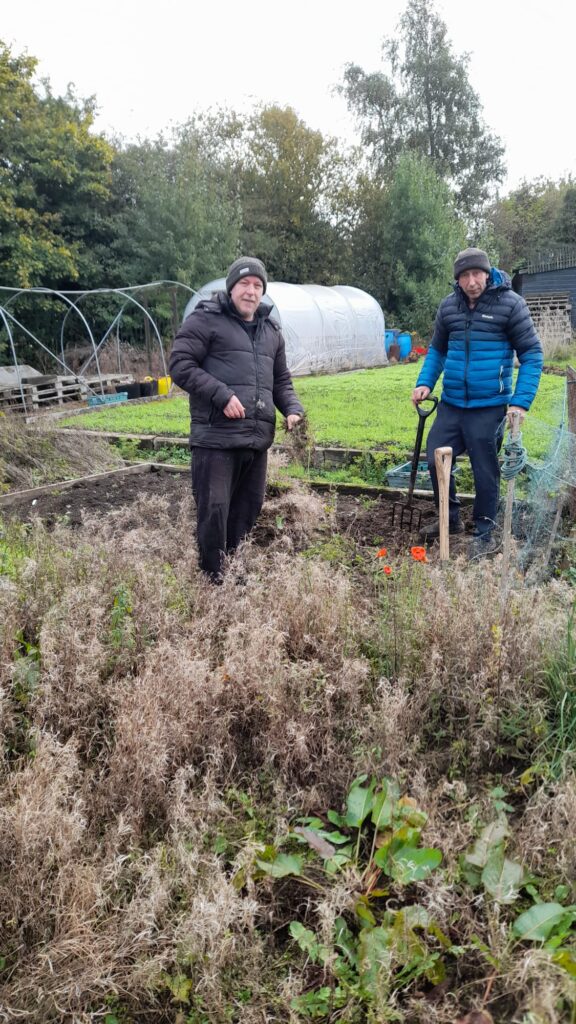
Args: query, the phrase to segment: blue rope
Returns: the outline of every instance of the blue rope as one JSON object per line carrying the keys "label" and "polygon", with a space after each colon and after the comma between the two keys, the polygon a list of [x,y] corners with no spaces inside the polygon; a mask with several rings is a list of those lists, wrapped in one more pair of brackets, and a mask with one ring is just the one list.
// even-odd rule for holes
{"label": "blue rope", "polygon": [[522,434],[518,433],[515,439],[508,435],[508,440],[504,442],[501,473],[504,480],[511,480],[527,465],[527,450],[522,444]]}

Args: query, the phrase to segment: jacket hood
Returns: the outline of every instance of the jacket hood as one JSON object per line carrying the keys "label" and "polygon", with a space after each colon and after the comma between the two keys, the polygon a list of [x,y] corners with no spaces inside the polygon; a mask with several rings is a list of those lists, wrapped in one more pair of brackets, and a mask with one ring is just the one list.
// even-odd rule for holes
{"label": "jacket hood", "polygon": [[511,289],[512,286],[511,279],[507,272],[503,271],[498,268],[493,267],[489,273],[488,289],[495,288]]}

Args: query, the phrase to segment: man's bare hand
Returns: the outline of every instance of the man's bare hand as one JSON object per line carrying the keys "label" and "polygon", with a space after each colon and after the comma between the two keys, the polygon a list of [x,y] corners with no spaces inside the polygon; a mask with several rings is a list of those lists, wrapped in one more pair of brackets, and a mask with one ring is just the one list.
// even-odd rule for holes
{"label": "man's bare hand", "polygon": [[287,431],[291,431],[295,426],[301,422],[302,416],[298,414],[289,414],[286,418],[286,427]]}
{"label": "man's bare hand", "polygon": [[431,391],[430,387],[424,386],[421,386],[414,388],[411,398],[413,404],[416,406],[426,399],[430,395]]}
{"label": "man's bare hand", "polygon": [[233,395],[223,410],[223,414],[228,418],[234,419],[239,418],[245,418],[245,408],[236,396]]}
{"label": "man's bare hand", "polygon": [[520,407],[516,406],[509,406],[507,413],[508,426],[512,429],[513,425],[513,415],[518,413],[517,422],[520,428],[526,416],[526,410]]}

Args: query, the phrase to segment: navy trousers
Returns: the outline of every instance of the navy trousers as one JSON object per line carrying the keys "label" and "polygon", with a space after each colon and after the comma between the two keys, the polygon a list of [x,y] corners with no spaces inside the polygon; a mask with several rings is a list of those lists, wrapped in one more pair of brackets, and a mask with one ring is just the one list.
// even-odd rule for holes
{"label": "navy trousers", "polygon": [[[439,447],[451,447],[453,451],[453,468],[458,457],[467,451],[473,472],[475,487],[475,499],[473,513],[476,528],[479,533],[489,532],[494,526],[498,509],[500,486],[500,468],[498,457],[504,434],[507,405],[503,405],[481,408],[463,409],[442,402],[438,404],[436,417],[428,436],[427,445],[428,466],[434,491],[435,503],[439,505],[438,486],[434,457],[434,450]],[[460,503],[456,494],[455,478],[452,471],[450,479],[449,504],[449,518],[453,523],[459,519]]]}
{"label": "navy trousers", "polygon": [[224,557],[233,552],[254,526],[263,504],[266,484],[267,452],[250,449],[216,449],[193,447],[192,452],[192,488],[197,510],[197,536],[200,566],[215,582],[221,578]]}

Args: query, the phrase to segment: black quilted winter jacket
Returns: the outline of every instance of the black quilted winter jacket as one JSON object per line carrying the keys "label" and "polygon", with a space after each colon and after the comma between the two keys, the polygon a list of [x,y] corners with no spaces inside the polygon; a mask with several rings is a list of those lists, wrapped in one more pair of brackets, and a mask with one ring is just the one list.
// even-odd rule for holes
{"label": "black quilted winter jacket", "polygon": [[[213,299],[201,301],[184,323],[175,339],[170,358],[170,373],[174,382],[190,394],[191,427],[190,445],[209,448],[251,448],[264,451],[272,444],[275,428],[276,406],[284,416],[304,413],[295,393],[286,361],[285,344],[280,328],[269,316],[270,308],[262,303],[256,313],[257,324],[254,340],[247,332],[226,294],[222,291]],[[222,411],[234,394],[241,402],[246,412],[245,419],[227,419]]]}

